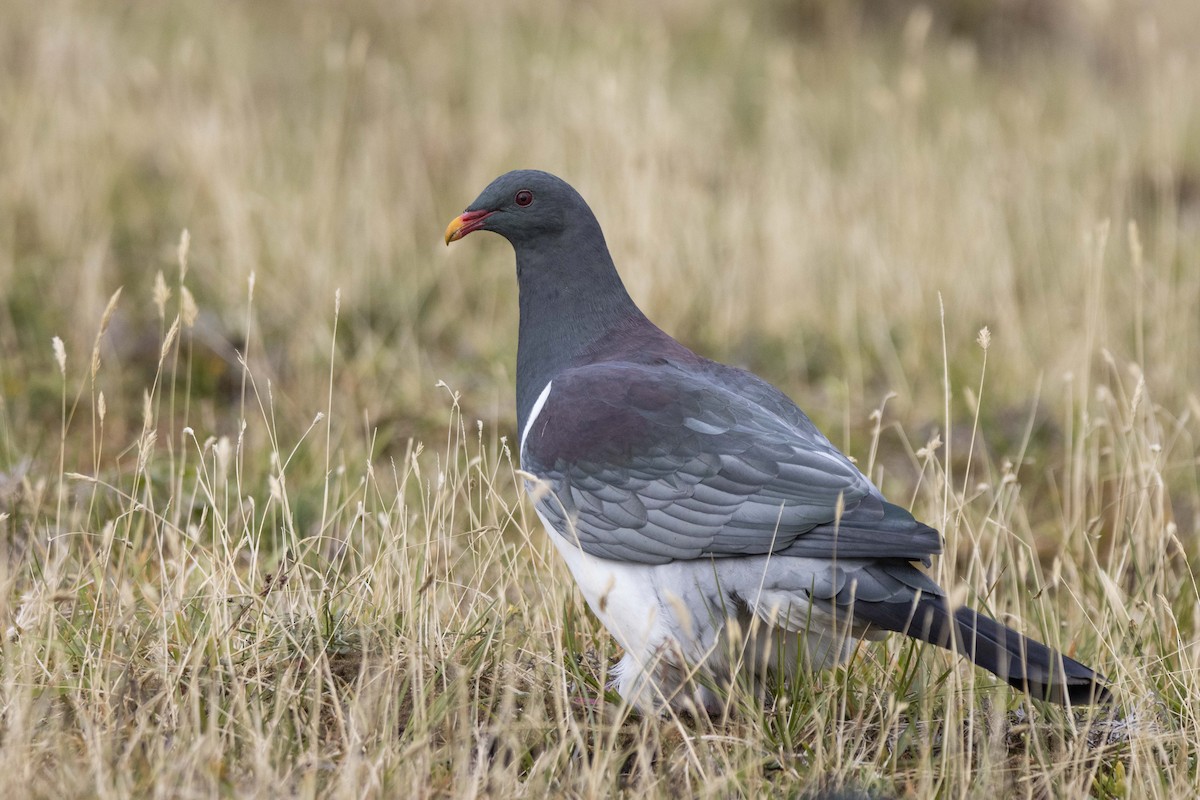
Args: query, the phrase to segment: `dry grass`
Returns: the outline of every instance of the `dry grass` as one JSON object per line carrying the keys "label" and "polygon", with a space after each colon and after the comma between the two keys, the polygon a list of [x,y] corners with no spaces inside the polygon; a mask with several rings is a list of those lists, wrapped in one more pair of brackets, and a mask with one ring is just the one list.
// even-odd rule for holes
{"label": "dry grass", "polygon": [[[7,796],[782,796],[846,785],[887,796],[1188,797],[1200,780],[1200,598],[1193,580],[1200,512],[1196,440],[1200,410],[1200,97],[1191,2],[1079,4],[1024,48],[1019,36],[996,49],[961,29],[974,17],[890,2],[887,26],[846,1],[808,27],[812,3],[611,5],[533,3],[132,4],[62,1],[0,8],[0,782]],[[899,641],[862,649],[849,666],[782,695],[770,709],[737,695],[731,721],[631,719],[602,689],[616,649],[588,614],[516,488],[511,450],[517,292],[506,245],[482,237],[445,252],[440,231],[493,175],[523,165],[564,174],[592,201],[632,291],[654,319],[708,355],[749,365],[786,389],[892,494],[946,533],[949,553],[935,569],[963,597],[1109,674],[1123,703],[1114,721],[1032,705],[951,657]]]}

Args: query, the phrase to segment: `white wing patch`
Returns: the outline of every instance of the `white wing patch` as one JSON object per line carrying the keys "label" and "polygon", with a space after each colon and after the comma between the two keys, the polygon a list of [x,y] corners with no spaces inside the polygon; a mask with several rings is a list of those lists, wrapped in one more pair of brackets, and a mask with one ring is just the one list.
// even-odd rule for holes
{"label": "white wing patch", "polygon": [[551,391],[553,381],[549,381],[546,385],[537,398],[532,408],[524,430],[521,433],[519,452],[519,460],[523,465],[525,461],[524,455],[526,443],[529,433],[541,411]]}

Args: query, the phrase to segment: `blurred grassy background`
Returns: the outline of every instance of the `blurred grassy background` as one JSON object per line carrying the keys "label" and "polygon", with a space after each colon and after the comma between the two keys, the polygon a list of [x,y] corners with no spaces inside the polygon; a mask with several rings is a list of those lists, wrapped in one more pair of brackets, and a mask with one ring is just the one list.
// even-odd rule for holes
{"label": "blurred grassy background", "polygon": [[[0,531],[4,531],[7,626],[58,533],[92,533],[136,515],[143,477],[177,526],[206,526],[213,503],[183,487],[197,476],[181,451],[210,437],[238,440],[239,493],[278,496],[285,459],[295,495],[275,523],[294,537],[342,536],[359,524],[350,476],[330,490],[330,471],[405,462],[413,441],[445,442],[450,386],[467,425],[484,420],[491,449],[513,434],[517,293],[508,245],[483,235],[446,251],[441,231],[493,176],[531,166],[561,174],[590,200],[633,296],[662,327],[708,356],[748,366],[783,388],[902,503],[911,497],[970,565],[980,540],[928,485],[926,441],[938,431],[960,503],[971,503],[973,482],[1022,488],[979,512],[1036,549],[1053,571],[1086,572],[1093,543],[1130,597],[1179,597],[1178,625],[1195,630],[1187,561],[1161,583],[1142,582],[1158,550],[1126,569],[1130,532],[1146,530],[1195,559],[1200,497],[1197,475],[1200,349],[1200,6],[1188,0],[881,0],[565,3],[533,2],[149,3],[55,0],[0,5]],[[497,527],[513,531],[513,510],[461,489]],[[102,494],[66,479],[76,471],[128,490]],[[321,447],[295,446],[322,411]],[[252,588],[261,577],[242,557],[230,567]],[[1091,584],[1081,593],[1103,605],[1117,586]],[[871,412],[887,402],[875,458]],[[985,325],[992,335],[981,392],[984,353],[975,339]],[[89,552],[72,553],[84,577],[97,569]],[[177,257],[182,230],[190,231],[186,276]],[[119,287],[118,301],[90,360],[108,303]],[[56,363],[51,337],[65,341],[65,375]],[[499,477],[495,491],[515,504],[516,490]],[[280,558],[283,535],[263,552]]]}
{"label": "blurred grassy background", "polygon": [[[565,4],[221,3],[200,7],[74,2],[6,8],[2,28],[0,187],[4,453],[10,461],[43,451],[40,430],[58,415],[49,337],[59,334],[74,358],[87,353],[110,293],[126,287],[103,350],[113,442],[128,441],[124,418],[140,423],[139,396],[157,361],[161,324],[150,300],[156,271],[171,274],[180,230],[192,231],[190,287],[199,307],[192,381],[199,412],[215,426],[238,393],[237,350],[266,360],[284,416],[308,424],[311,388],[327,375],[334,289],[344,298],[336,398],[350,419],[370,418],[384,444],[430,433],[442,422],[431,387],[438,378],[463,391],[466,413],[511,428],[516,309],[511,263],[501,241],[443,253],[438,232],[493,175],[529,165],[565,175],[591,200],[634,296],[664,327],[711,356],[748,365],[782,385],[847,447],[887,391],[906,426],[927,429],[943,415],[938,294],[944,299],[950,373],[958,387],[976,383],[979,327],[993,333],[983,428],[1001,448],[1016,444],[1041,386],[1041,426],[1053,436],[1104,349],[1144,370],[1149,396],[1182,414],[1200,377],[1200,267],[1200,131],[1192,40],[1200,15],[1190,3],[886,2],[777,2],[728,6],[672,2],[594,7]],[[1137,223],[1145,258],[1130,257],[1129,223]],[[250,274],[260,287],[252,323],[245,309]],[[973,411],[956,390],[954,413]],[[1095,243],[1107,223],[1107,248]]]}

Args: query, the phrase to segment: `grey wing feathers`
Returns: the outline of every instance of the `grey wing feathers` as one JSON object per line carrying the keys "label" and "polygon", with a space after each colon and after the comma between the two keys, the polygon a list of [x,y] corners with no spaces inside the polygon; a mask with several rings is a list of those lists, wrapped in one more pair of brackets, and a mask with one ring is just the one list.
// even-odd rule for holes
{"label": "grey wing feathers", "polygon": [[[873,494],[864,497],[857,506],[845,512],[839,520],[816,526],[780,552],[785,555],[804,557],[872,558],[897,558],[923,561],[928,567],[931,556],[940,552],[940,536],[936,530],[914,519],[909,512]],[[922,546],[927,548],[923,553],[919,552]]]}
{"label": "grey wing feathers", "polygon": [[[890,556],[923,560],[941,547],[937,532],[915,521],[906,511],[883,501],[868,480],[798,412],[782,415],[769,406],[780,402],[755,384],[752,392],[707,375],[662,366],[616,362],[574,368],[556,376],[541,411],[529,424],[521,457],[523,467],[545,485],[532,489],[541,513],[586,552],[601,557],[652,564],[703,557],[777,553],[815,557]],[[756,396],[771,400],[767,407],[755,400]],[[736,370],[732,377],[754,377]]]}

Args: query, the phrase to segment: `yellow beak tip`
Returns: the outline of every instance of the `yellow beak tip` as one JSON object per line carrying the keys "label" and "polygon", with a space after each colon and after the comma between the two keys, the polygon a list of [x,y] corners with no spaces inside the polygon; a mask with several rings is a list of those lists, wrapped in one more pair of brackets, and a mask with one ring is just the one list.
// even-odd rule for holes
{"label": "yellow beak tip", "polygon": [[461,215],[450,222],[446,230],[444,239],[447,246],[461,237],[461,230],[464,224]]}

